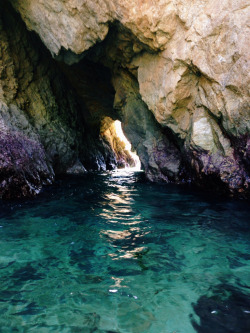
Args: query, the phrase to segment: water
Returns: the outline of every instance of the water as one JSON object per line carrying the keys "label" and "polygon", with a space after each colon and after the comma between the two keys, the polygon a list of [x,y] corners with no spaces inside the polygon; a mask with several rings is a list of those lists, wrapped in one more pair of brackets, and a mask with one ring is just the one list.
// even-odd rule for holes
{"label": "water", "polygon": [[87,175],[81,178],[68,178],[45,192],[37,199],[20,203],[0,203],[0,332],[34,332],[38,333],[57,332],[109,333],[113,332],[130,333],[193,333],[250,332],[250,310],[249,297],[250,273],[249,210],[246,202],[209,198],[181,187],[151,184],[144,181],[143,174],[124,171],[104,174]]}

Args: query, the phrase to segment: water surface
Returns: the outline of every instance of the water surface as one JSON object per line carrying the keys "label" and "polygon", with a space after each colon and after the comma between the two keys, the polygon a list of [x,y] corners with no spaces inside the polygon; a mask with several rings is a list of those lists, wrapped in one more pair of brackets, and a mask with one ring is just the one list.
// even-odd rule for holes
{"label": "water surface", "polygon": [[38,332],[129,333],[228,333],[245,333],[250,331],[250,311],[249,296],[250,292],[249,211],[247,203],[228,199],[210,198],[180,186],[158,185],[145,182],[142,173],[122,172],[89,175],[79,178],[68,178],[47,190],[37,199],[20,203],[0,203],[0,332]]}

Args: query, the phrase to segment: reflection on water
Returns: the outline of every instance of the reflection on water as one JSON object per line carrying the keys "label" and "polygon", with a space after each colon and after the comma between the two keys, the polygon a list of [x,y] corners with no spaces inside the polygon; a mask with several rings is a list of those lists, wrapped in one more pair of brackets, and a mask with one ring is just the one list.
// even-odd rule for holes
{"label": "reflection on water", "polygon": [[117,193],[107,193],[105,196],[109,202],[109,207],[102,210],[100,214],[100,218],[106,219],[106,223],[118,224],[118,229],[123,225],[125,229],[123,230],[113,230],[115,225],[112,225],[112,229],[100,231],[100,235],[102,235],[117,249],[115,241],[119,240],[123,241],[123,246],[121,246],[119,250],[114,253],[110,253],[109,256],[114,260],[134,258],[144,251],[146,247],[136,247],[135,244],[136,238],[145,236],[146,232],[138,226],[144,221],[141,214],[137,212],[135,208],[130,204],[134,202],[133,196],[137,189],[132,189],[130,185],[134,183],[134,179],[133,177],[134,173],[133,168],[128,169],[119,169],[112,173],[108,180],[107,186],[113,185],[111,186],[116,189]]}
{"label": "reflection on water", "polygon": [[127,170],[109,173],[87,175],[81,178],[69,178],[61,181],[37,199],[29,202],[6,204],[0,202],[0,279],[1,283],[0,298],[0,332],[67,332],[174,333],[214,332],[248,332],[250,311],[249,298],[250,266],[249,243],[249,210],[247,203],[228,200],[202,198],[195,193],[181,187],[150,184],[144,181],[143,173],[135,173]]}

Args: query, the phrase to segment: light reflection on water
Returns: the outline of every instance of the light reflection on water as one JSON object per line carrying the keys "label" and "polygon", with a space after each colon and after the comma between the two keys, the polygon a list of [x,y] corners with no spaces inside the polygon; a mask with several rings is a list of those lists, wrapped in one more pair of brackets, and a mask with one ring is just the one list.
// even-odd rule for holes
{"label": "light reflection on water", "polygon": [[[229,200],[209,199],[179,187],[149,184],[144,181],[142,173],[136,173],[126,170],[111,173],[87,175],[82,178],[71,178],[61,181],[60,187],[54,187],[36,200],[20,204],[0,204],[0,250],[0,326],[3,332],[68,332],[173,333],[209,333],[206,329],[199,330],[191,321],[201,322],[192,305],[200,300],[199,309],[209,308],[208,319],[212,332],[216,333],[211,316],[218,312],[218,307],[208,298],[216,293],[216,299],[233,288],[247,295],[250,281],[249,270],[249,210],[246,203]],[[244,323],[245,318],[234,309],[232,316],[239,316],[239,322]],[[244,311],[250,310],[245,303]]]}
{"label": "light reflection on water", "polygon": [[133,195],[136,190],[124,185],[124,181],[128,182],[130,177],[134,175],[134,169],[137,170],[137,168],[128,168],[116,170],[109,179],[109,186],[111,182],[115,182],[115,186],[119,194],[110,193],[112,194],[106,194],[106,198],[110,201],[110,209],[104,208],[100,215],[103,218],[109,223],[123,225],[126,229],[118,231],[110,229],[108,230],[101,230],[100,234],[105,235],[111,244],[116,240],[126,240],[130,243],[120,248],[118,254],[110,252],[109,256],[114,260],[125,259],[137,259],[138,254],[144,252],[147,247],[136,247],[136,238],[143,237],[148,233],[141,230],[139,226],[135,227],[133,225],[138,225],[144,222],[140,214],[136,213],[132,206],[134,202]]}

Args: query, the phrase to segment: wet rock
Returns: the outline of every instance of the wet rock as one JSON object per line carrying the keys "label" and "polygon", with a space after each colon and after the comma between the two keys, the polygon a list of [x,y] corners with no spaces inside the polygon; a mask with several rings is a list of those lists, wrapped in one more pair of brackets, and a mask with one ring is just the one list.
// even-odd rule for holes
{"label": "wet rock", "polygon": [[5,134],[1,133],[0,138],[0,198],[9,199],[13,198],[30,197],[37,195],[41,190],[43,185],[47,185],[52,183],[54,176],[53,170],[46,162],[46,156],[43,148],[40,143],[29,139],[20,134],[12,133]]}
{"label": "wet rock", "polygon": [[76,175],[85,174],[87,171],[79,160],[75,162],[75,164],[66,171],[67,174],[72,175]]}
{"label": "wet rock", "polygon": [[[0,198],[8,199],[26,197],[31,197],[37,195],[41,190],[43,185],[51,184],[54,178],[54,172],[51,165],[48,161],[43,147],[32,127],[23,113],[14,106],[9,110],[6,105],[0,103]],[[24,132],[20,131],[19,127],[26,130]]]}

